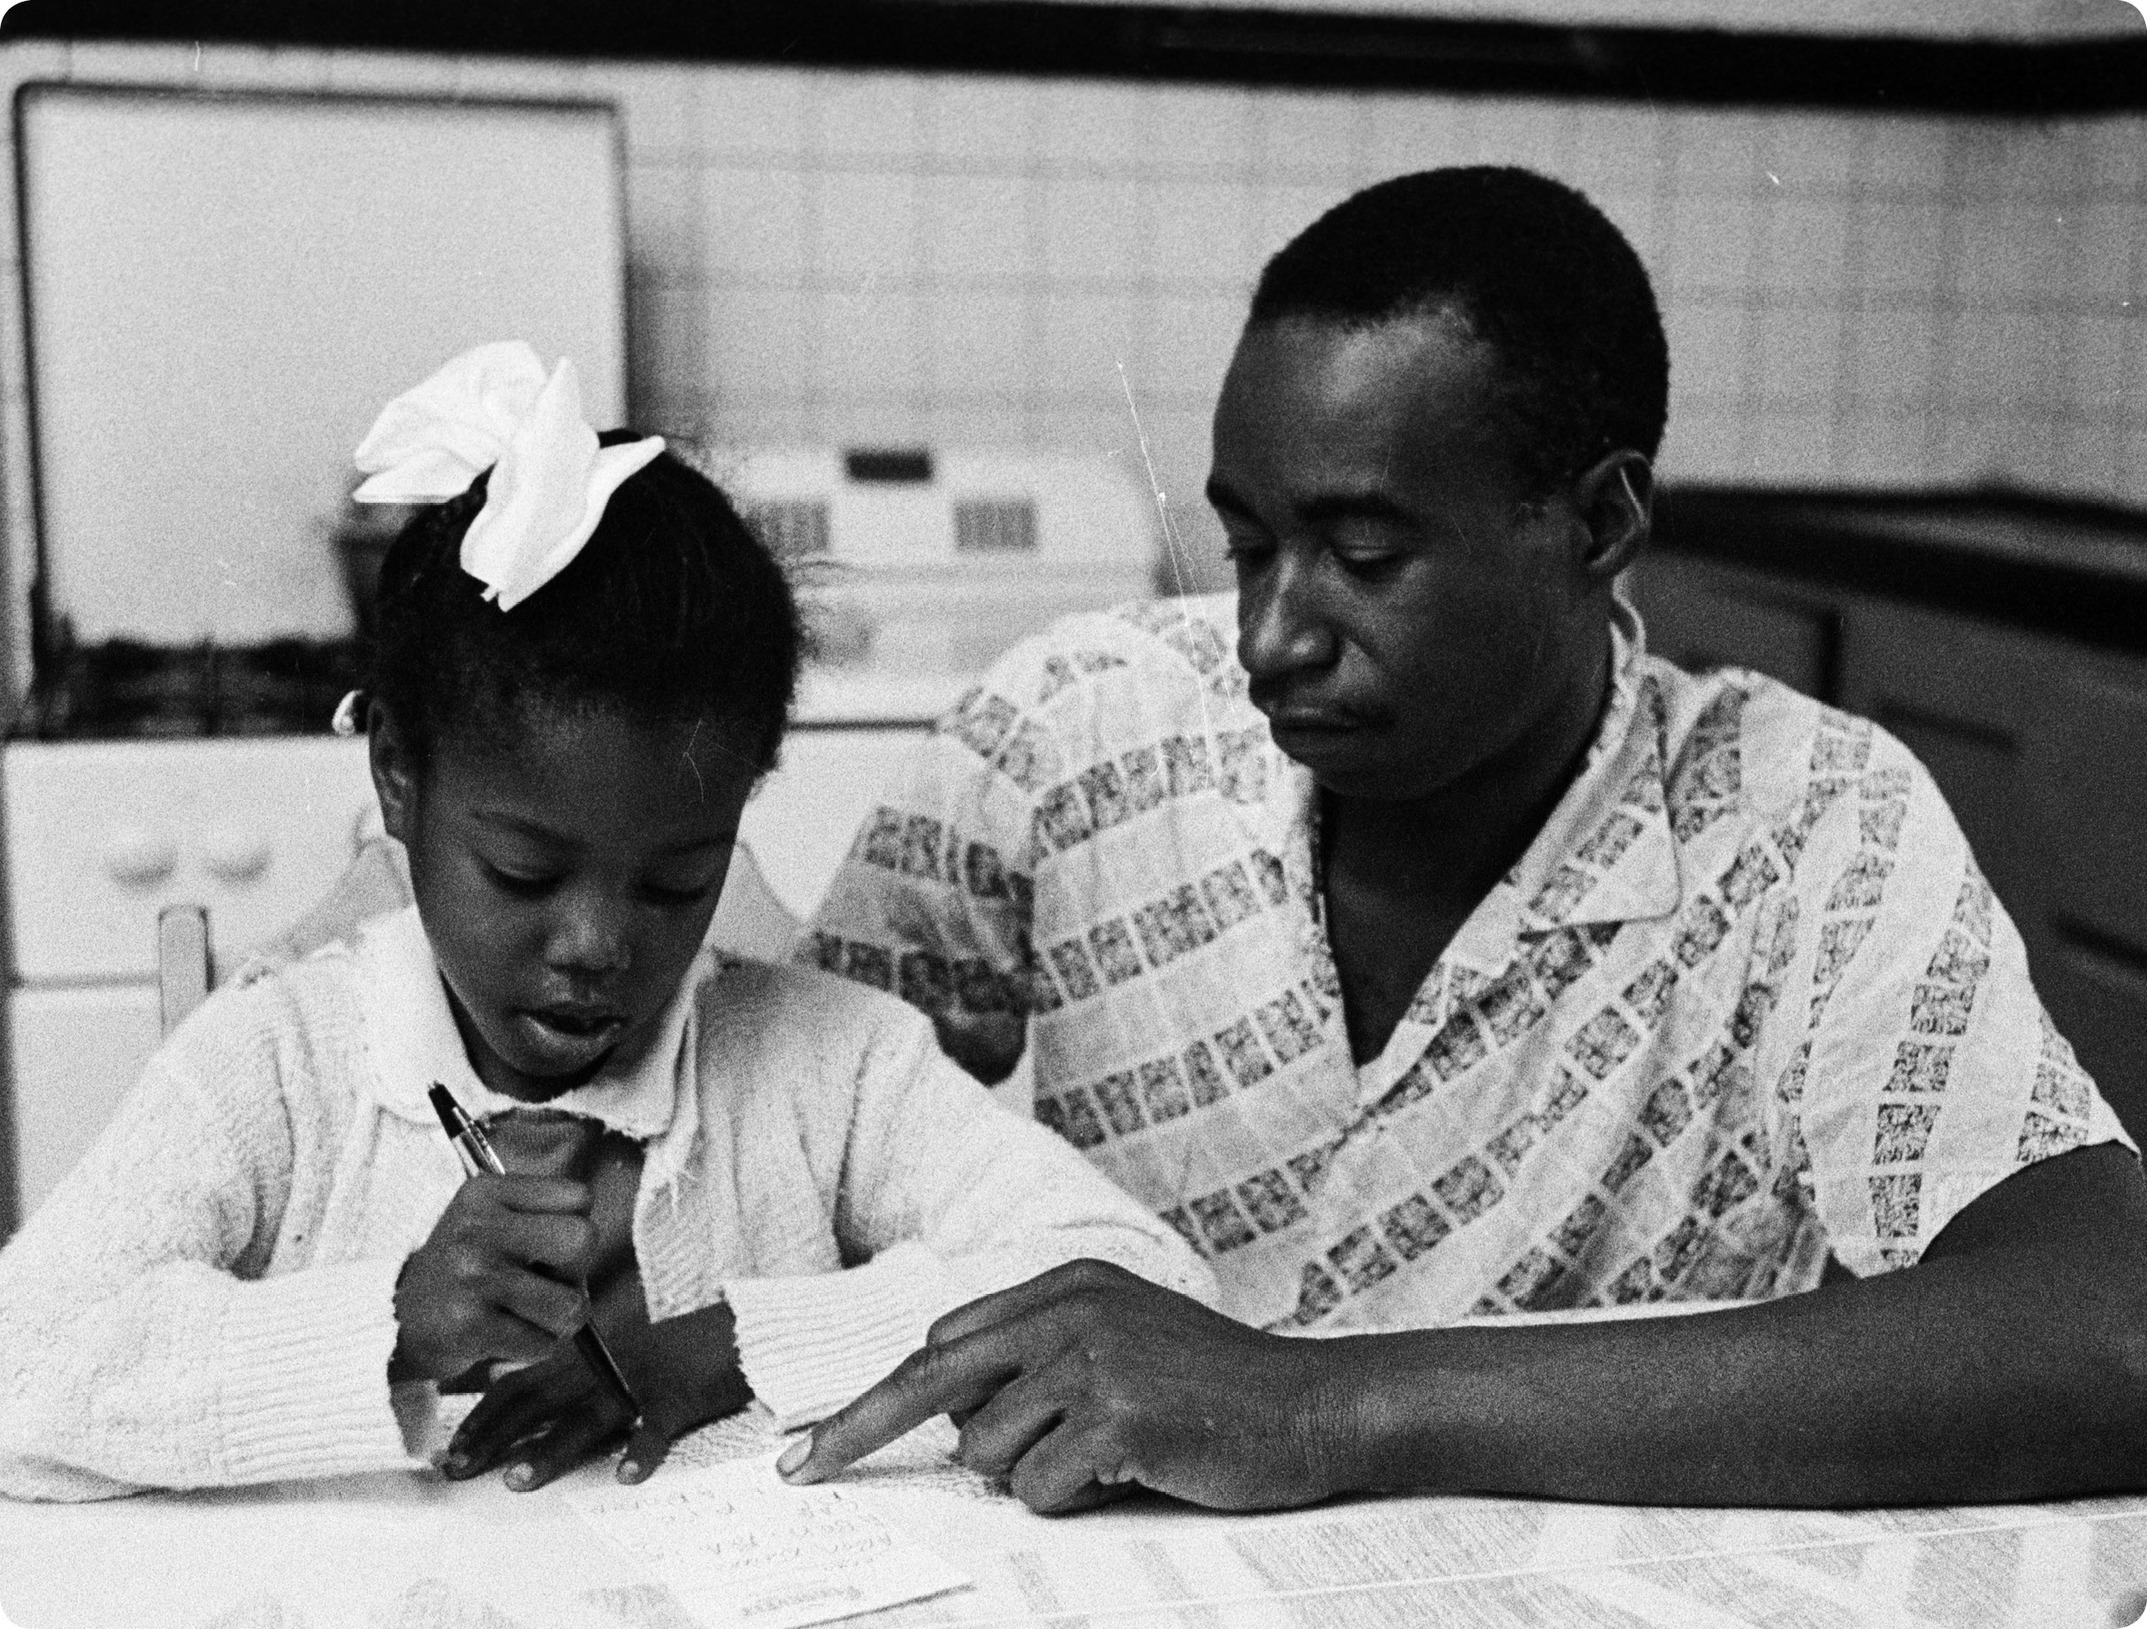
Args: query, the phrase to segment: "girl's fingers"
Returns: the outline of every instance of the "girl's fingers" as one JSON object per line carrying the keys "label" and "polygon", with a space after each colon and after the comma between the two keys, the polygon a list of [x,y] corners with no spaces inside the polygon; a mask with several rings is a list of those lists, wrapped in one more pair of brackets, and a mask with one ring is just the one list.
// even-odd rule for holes
{"label": "girl's fingers", "polygon": [[623,1483],[634,1484],[647,1480],[660,1466],[667,1456],[673,1440],[671,1432],[663,1425],[644,1420],[631,1434],[617,1469],[617,1479]]}
{"label": "girl's fingers", "polygon": [[491,1389],[454,1432],[443,1468],[453,1478],[478,1474],[501,1462],[519,1442],[540,1428],[558,1410],[565,1399],[557,1394],[562,1388],[521,1377],[535,1373],[525,1369]]}
{"label": "girl's fingers", "polygon": [[614,1435],[615,1428],[605,1419],[584,1411],[558,1419],[546,1433],[522,1444],[503,1476],[504,1484],[516,1492],[532,1491],[574,1469],[601,1450]]}
{"label": "girl's fingers", "polygon": [[581,1214],[517,1214],[506,1217],[494,1240],[495,1247],[508,1259],[572,1276],[578,1274],[595,1242],[594,1224]]}
{"label": "girl's fingers", "polygon": [[[505,1272],[497,1286],[495,1306],[542,1334],[548,1340],[570,1335],[588,1319],[588,1298],[577,1285],[565,1284],[526,1270]],[[496,1355],[513,1356],[518,1354],[503,1352]]]}
{"label": "girl's fingers", "polygon": [[592,1202],[591,1190],[586,1183],[569,1178],[529,1175],[485,1175],[470,1178],[466,1185],[476,1189],[476,1194],[505,1210],[526,1214],[587,1214]]}

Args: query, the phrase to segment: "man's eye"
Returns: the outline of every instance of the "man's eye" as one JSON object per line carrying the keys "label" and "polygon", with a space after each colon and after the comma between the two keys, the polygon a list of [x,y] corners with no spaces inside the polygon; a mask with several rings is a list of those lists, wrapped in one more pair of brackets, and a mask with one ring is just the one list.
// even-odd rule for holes
{"label": "man's eye", "polygon": [[1367,552],[1339,552],[1336,557],[1344,570],[1354,576],[1368,578],[1380,576],[1397,565],[1403,556],[1390,551]]}
{"label": "man's eye", "polygon": [[644,893],[654,903],[662,907],[681,908],[696,905],[704,901],[716,886],[714,880],[697,885],[661,885],[653,883],[645,885]]}

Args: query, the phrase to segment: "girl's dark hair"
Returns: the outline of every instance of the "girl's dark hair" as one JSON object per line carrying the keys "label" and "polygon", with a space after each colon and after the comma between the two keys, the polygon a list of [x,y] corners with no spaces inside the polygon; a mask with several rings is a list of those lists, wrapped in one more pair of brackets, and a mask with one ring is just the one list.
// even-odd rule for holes
{"label": "girl's dark hair", "polygon": [[[509,729],[531,704],[572,713],[606,705],[679,720],[714,713],[741,727],[763,769],[773,765],[795,689],[802,637],[796,603],[782,568],[713,483],[666,450],[619,486],[583,550],[559,574],[508,613],[482,598],[482,585],[458,564],[461,539],[484,503],[489,471],[461,495],[416,514],[391,545],[380,571],[368,688],[387,706],[421,764],[451,728]],[[601,434],[604,446],[641,439],[631,431]]]}

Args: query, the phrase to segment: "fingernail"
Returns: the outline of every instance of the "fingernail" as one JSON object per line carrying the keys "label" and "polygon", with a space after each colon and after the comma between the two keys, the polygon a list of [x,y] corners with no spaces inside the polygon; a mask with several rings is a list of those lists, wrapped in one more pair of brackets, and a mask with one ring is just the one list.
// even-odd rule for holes
{"label": "fingernail", "polygon": [[618,1469],[618,1479],[623,1482],[635,1482],[641,1479],[642,1469],[638,1462],[630,1459],[622,1461]]}
{"label": "fingernail", "polygon": [[810,1435],[799,1437],[783,1451],[775,1465],[780,1475],[788,1477],[799,1471],[810,1456],[813,1444]]}
{"label": "fingernail", "polygon": [[535,1481],[535,1471],[531,1465],[521,1464],[513,1467],[506,1473],[505,1482],[511,1488],[524,1491]]}
{"label": "fingernail", "polygon": [[448,1471],[459,1472],[467,1468],[470,1459],[466,1452],[459,1450],[452,1450],[444,1457],[444,1466]]}

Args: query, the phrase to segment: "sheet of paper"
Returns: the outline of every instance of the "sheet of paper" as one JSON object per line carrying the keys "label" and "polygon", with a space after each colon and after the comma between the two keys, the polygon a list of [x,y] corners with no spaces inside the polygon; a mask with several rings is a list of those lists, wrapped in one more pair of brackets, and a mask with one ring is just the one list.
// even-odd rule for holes
{"label": "sheet of paper", "polygon": [[684,1610],[707,1629],[796,1629],[940,1595],[968,1583],[968,1575],[911,1538],[855,1491],[844,1489],[791,1489],[779,1481],[769,1455],[691,1469],[671,1466],[640,1487],[582,1487],[565,1494],[566,1501],[603,1541],[665,1583]]}

